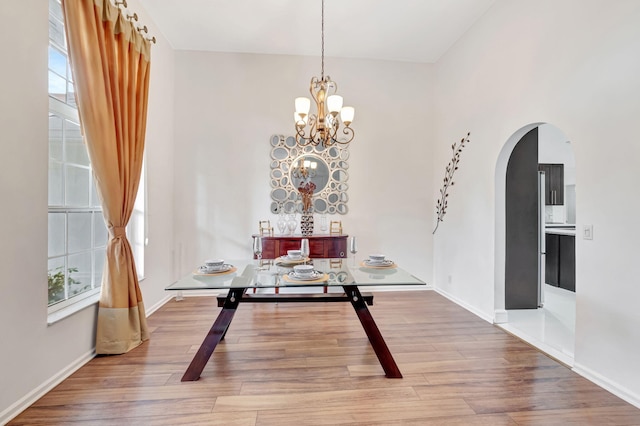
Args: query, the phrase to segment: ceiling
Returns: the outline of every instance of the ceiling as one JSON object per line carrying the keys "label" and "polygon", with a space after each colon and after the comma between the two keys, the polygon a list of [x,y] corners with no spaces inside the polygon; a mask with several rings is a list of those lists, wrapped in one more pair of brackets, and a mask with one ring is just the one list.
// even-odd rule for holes
{"label": "ceiling", "polygon": [[[320,56],[321,48],[321,0],[138,0],[174,49],[228,52]],[[493,4],[496,0],[325,0],[325,56],[430,63],[436,62]]]}

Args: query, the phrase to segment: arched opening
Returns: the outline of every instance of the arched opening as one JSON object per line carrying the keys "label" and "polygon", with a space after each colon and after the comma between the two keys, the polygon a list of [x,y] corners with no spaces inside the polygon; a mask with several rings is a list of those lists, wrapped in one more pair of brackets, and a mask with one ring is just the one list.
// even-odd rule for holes
{"label": "arched opening", "polygon": [[[496,212],[494,320],[497,324],[566,363],[572,365],[575,323],[575,161],[572,148],[567,138],[559,128],[547,123],[531,123],[516,131],[506,142],[498,157],[495,176]],[[562,261],[564,283],[561,285],[553,279],[554,268],[559,268],[556,242],[558,238],[562,239],[564,250]],[[568,285],[567,275],[573,266],[573,288]],[[549,180],[560,186],[560,190],[550,193]],[[545,243],[551,243],[548,265]],[[545,178],[539,181],[538,170],[546,171]],[[562,179],[559,184],[557,174],[558,169]],[[538,190],[538,184],[547,185]]]}

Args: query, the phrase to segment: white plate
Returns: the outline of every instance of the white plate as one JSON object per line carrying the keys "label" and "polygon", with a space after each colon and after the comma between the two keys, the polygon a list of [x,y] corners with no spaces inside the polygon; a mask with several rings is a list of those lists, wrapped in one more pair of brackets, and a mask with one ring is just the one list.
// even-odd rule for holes
{"label": "white plate", "polygon": [[389,266],[393,264],[393,261],[389,260],[379,261],[365,260],[364,263],[369,266]]}
{"label": "white plate", "polygon": [[221,269],[212,269],[208,268],[205,266],[201,266],[198,268],[198,272],[204,274],[216,274],[220,273],[227,272],[233,268],[233,265],[228,264],[224,264]]}
{"label": "white plate", "polygon": [[315,280],[321,277],[322,275],[323,274],[317,271],[314,271],[313,273],[308,276],[301,276],[294,272],[291,272],[288,274],[291,279],[302,281],[308,281]]}
{"label": "white plate", "polygon": [[305,259],[303,256],[297,257],[290,257],[289,255],[285,255],[281,257],[283,258],[283,259],[294,262],[299,261],[301,261]]}

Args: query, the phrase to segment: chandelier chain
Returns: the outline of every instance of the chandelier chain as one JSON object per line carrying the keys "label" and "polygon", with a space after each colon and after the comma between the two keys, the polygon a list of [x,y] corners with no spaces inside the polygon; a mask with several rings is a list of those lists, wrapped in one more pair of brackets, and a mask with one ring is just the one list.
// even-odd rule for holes
{"label": "chandelier chain", "polygon": [[321,80],[324,80],[324,0],[322,0],[321,19]]}

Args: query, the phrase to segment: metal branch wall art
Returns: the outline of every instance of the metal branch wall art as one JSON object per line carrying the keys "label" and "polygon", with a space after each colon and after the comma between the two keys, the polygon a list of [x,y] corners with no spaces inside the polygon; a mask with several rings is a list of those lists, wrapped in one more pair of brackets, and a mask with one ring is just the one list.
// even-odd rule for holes
{"label": "metal branch wall art", "polygon": [[440,190],[440,199],[437,200],[436,208],[437,218],[437,222],[432,234],[436,234],[435,233],[446,212],[448,196],[448,192],[449,187],[454,185],[453,178],[454,173],[458,168],[458,163],[459,163],[462,150],[469,141],[470,132],[468,132],[466,136],[461,139],[459,143],[455,143],[451,146],[453,153],[452,159],[447,166],[445,170],[445,176],[443,182],[443,186]]}

